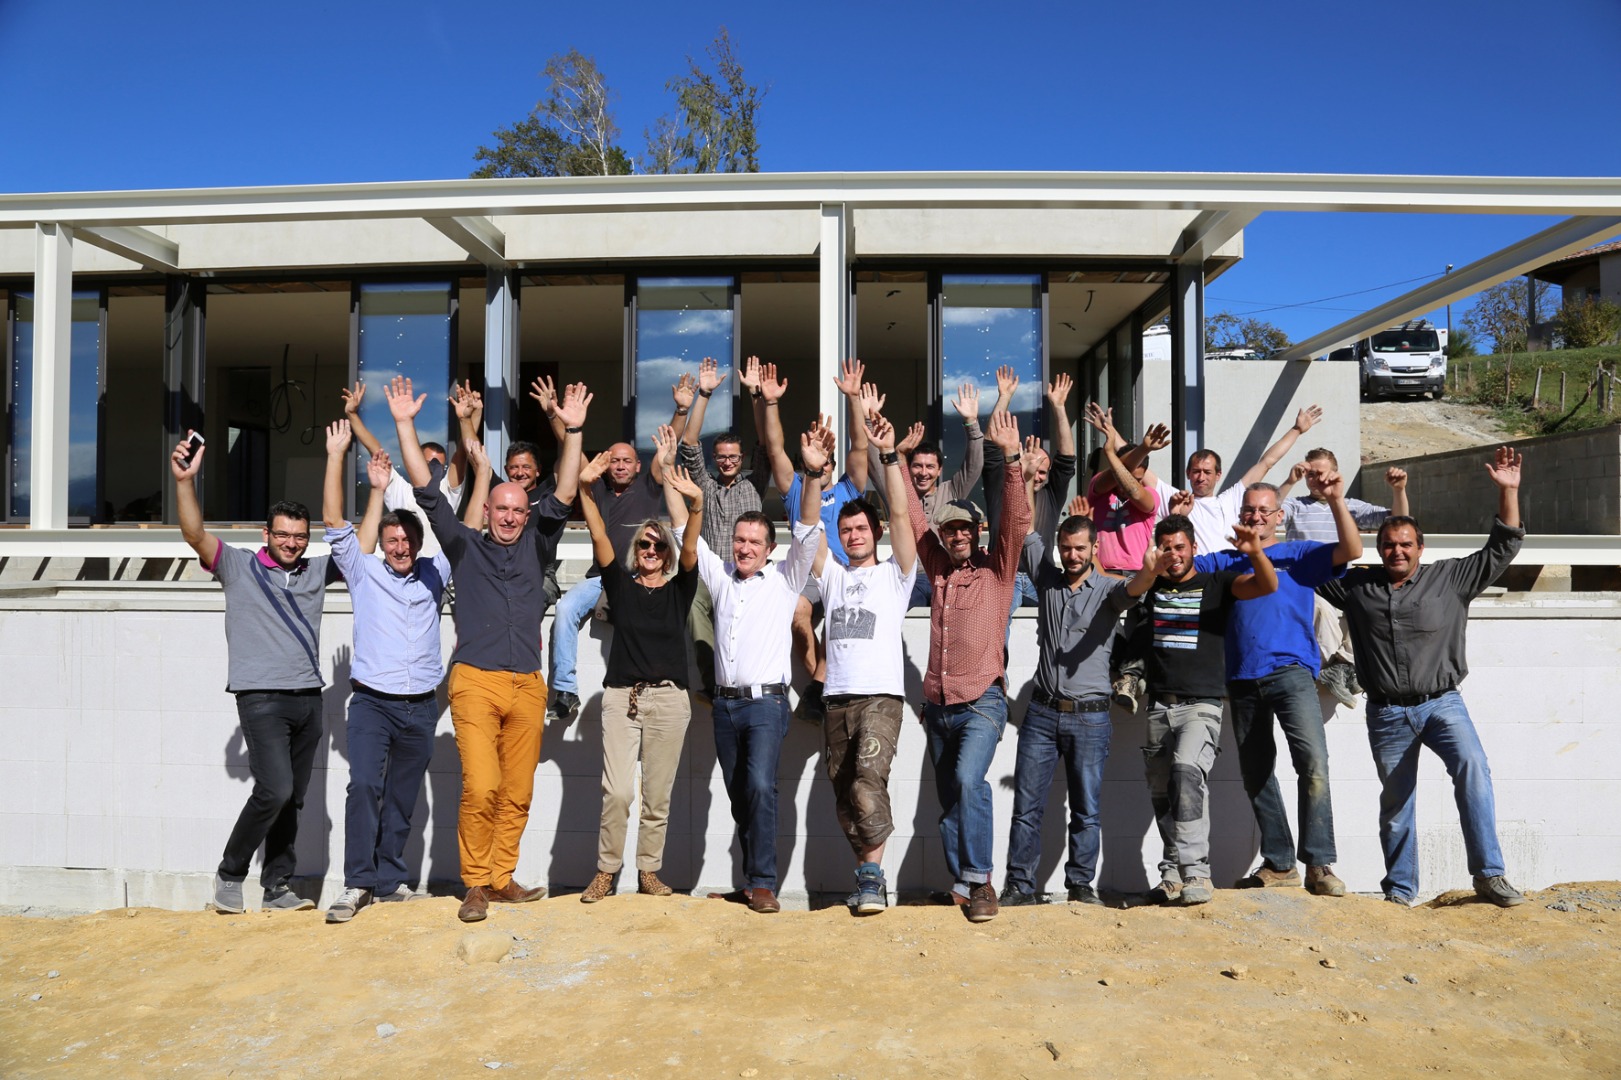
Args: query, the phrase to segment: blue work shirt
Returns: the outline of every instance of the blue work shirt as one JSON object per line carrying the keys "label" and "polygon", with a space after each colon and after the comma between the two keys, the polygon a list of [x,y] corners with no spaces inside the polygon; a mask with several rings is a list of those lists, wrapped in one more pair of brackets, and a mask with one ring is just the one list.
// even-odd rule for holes
{"label": "blue work shirt", "polygon": [[[1274,567],[1279,585],[1275,592],[1253,599],[1237,601],[1232,610],[1225,640],[1227,679],[1231,681],[1259,679],[1294,663],[1303,666],[1316,678],[1320,670],[1320,652],[1312,625],[1316,586],[1345,575],[1346,565],[1334,565],[1333,554],[1336,545],[1311,541],[1281,541],[1264,549]],[[1200,571],[1253,571],[1249,557],[1235,550],[1197,555],[1194,567]]]}
{"label": "blue work shirt", "polygon": [[[823,524],[830,553],[841,565],[848,565],[849,559],[839,540],[837,522],[839,512],[845,503],[862,496],[847,473],[843,475],[830,487],[824,487],[821,493],[820,516]],[[789,522],[797,522],[800,518],[804,482],[802,473],[797,471],[784,498],[784,508]]]}
{"label": "blue work shirt", "polygon": [[440,608],[451,568],[443,553],[416,560],[412,572],[400,576],[383,560],[361,554],[353,525],[347,522],[325,533],[333,559],[344,574],[352,600],[354,648],[350,671],[352,680],[385,694],[414,695],[433,692],[444,674],[440,636]]}

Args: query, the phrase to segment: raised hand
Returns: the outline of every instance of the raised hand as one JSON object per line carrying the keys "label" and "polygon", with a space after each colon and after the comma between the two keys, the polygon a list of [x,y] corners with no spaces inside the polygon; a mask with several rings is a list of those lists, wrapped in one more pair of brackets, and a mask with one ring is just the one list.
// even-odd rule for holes
{"label": "raised hand", "polygon": [[594,396],[588,390],[587,385],[582,382],[569,385],[566,389],[563,400],[554,407],[553,414],[568,427],[580,427],[584,425],[590,403]]}
{"label": "raised hand", "polygon": [[1177,490],[1170,498],[1167,509],[1170,514],[1177,514],[1185,516],[1191,513],[1196,499],[1191,492],[1186,490]]}
{"label": "raised hand", "polygon": [[1292,466],[1287,479],[1287,484],[1292,485],[1297,484],[1305,478],[1310,469],[1308,462],[1302,461]]}
{"label": "raised hand", "polygon": [[1113,432],[1112,413],[1112,407],[1106,410],[1095,402],[1089,402],[1081,414],[1084,422],[1106,436]]}
{"label": "raised hand", "polygon": [[1048,387],[1046,393],[1047,399],[1055,409],[1063,409],[1073,386],[1073,379],[1067,374],[1059,373]]}
{"label": "raised hand", "polygon": [[882,414],[882,410],[887,399],[887,395],[881,394],[874,383],[862,383],[860,394],[864,414],[869,421]]}
{"label": "raised hand", "polygon": [[478,414],[482,412],[482,401],[480,392],[472,390],[470,380],[464,385],[457,383],[452,383],[452,393],[449,399],[458,418],[463,419],[472,419]]}
{"label": "raised hand", "polygon": [[553,380],[550,376],[545,376],[534,379],[528,395],[536,400],[545,416],[549,418],[553,415],[558,398]]}
{"label": "raised hand", "polygon": [[697,383],[689,373],[683,372],[672,387],[672,395],[677,409],[686,410],[692,406],[697,387]]}
{"label": "raised hand", "polygon": [[729,372],[720,371],[718,362],[710,357],[706,357],[701,360],[697,383],[698,389],[707,393],[711,393],[721,385],[728,376]]}
{"label": "raised hand", "polygon": [[365,383],[361,381],[356,383],[352,389],[346,386],[340,388],[340,393],[343,403],[343,410],[346,416],[353,417],[359,412],[366,388]]}
{"label": "raised hand", "polygon": [[688,470],[679,466],[670,466],[664,472],[665,482],[685,499],[690,511],[695,511],[702,507],[703,497],[701,488],[693,479]]}
{"label": "raised hand", "polygon": [[835,436],[830,426],[823,423],[827,418],[823,417],[801,436],[801,461],[807,473],[815,474],[823,470],[831,459],[835,445]]}
{"label": "raised hand", "polygon": [[897,452],[908,455],[922,442],[926,432],[925,425],[919,421],[911,424],[905,437],[900,440],[896,446]]}
{"label": "raised hand", "polygon": [[1024,439],[1021,463],[1023,478],[1027,481],[1034,479],[1042,468],[1050,467],[1048,457],[1038,438],[1032,435]]}
{"label": "raised hand", "polygon": [[963,382],[960,387],[953,401],[954,406],[964,421],[977,420],[979,413],[979,393],[976,385],[971,382]]}
{"label": "raised hand", "polygon": [[666,468],[674,463],[678,439],[672,426],[660,424],[656,429],[652,437],[656,452],[656,457],[663,462]]}
{"label": "raised hand", "polygon": [[1335,469],[1324,469],[1309,473],[1306,480],[1309,490],[1327,500],[1343,499],[1345,494],[1345,484],[1343,476]]}
{"label": "raised hand", "polygon": [[777,367],[773,362],[761,366],[759,386],[766,402],[773,402],[780,401],[787,389],[787,378],[779,380],[777,376]]}
{"label": "raised hand", "polygon": [[468,460],[472,464],[475,475],[492,467],[485,447],[482,441],[476,438],[465,440],[464,447]]}
{"label": "raised hand", "polygon": [[610,451],[604,450],[581,465],[578,482],[582,486],[590,485],[603,476],[607,469],[611,455]]}
{"label": "raised hand", "polygon": [[1153,424],[1145,432],[1141,443],[1149,452],[1156,452],[1164,449],[1171,444],[1171,432],[1166,424]]}
{"label": "raised hand", "polygon": [[381,449],[372,454],[367,463],[367,477],[371,487],[377,489],[386,489],[391,481],[393,474],[392,462],[387,452]]}
{"label": "raised hand", "polygon": [[891,422],[880,415],[876,415],[869,423],[869,437],[873,446],[877,448],[880,453],[885,454],[895,451],[896,433]]}
{"label": "raised hand", "polygon": [[[195,447],[195,454],[192,453],[193,445],[189,440],[192,432],[188,430],[187,437],[179,442],[171,454],[171,470],[174,477],[178,480],[192,479],[199,470],[206,447],[201,445]],[[186,461],[188,455],[192,455],[188,465]]]}
{"label": "raised hand", "polygon": [[391,414],[396,421],[414,419],[421,409],[427,398],[427,393],[413,396],[412,380],[407,377],[396,375],[384,387],[384,392]]}
{"label": "raised hand", "polygon": [[1393,492],[1400,492],[1406,489],[1408,481],[1408,475],[1405,470],[1395,467],[1387,468],[1384,480]]}
{"label": "raised hand", "polygon": [[744,368],[739,377],[740,384],[753,393],[759,391],[761,380],[761,365],[758,356],[749,356],[746,361]]}
{"label": "raised hand", "polygon": [[1493,483],[1503,490],[1517,489],[1520,485],[1522,461],[1522,456],[1509,446],[1502,446],[1496,450],[1493,461],[1487,463],[1486,468]]}
{"label": "raised hand", "polygon": [[328,425],[326,431],[326,452],[330,456],[346,453],[352,443],[352,434],[349,421],[344,418]]}
{"label": "raised hand", "polygon": [[998,401],[1004,405],[1011,400],[1020,382],[1019,376],[1011,365],[1000,365],[996,371],[996,378],[998,389]]}
{"label": "raised hand", "polygon": [[1298,411],[1294,429],[1303,435],[1322,418],[1322,409],[1317,405],[1313,404]]}
{"label": "raised hand", "polygon": [[987,435],[990,440],[1001,449],[1006,457],[1011,457],[1020,452],[1020,438],[1017,418],[1010,411],[992,414]]}
{"label": "raised hand", "polygon": [[1092,510],[1090,502],[1085,495],[1078,494],[1071,499],[1066,507],[1066,514],[1070,516],[1079,516],[1090,517]]}
{"label": "raised hand", "polygon": [[1156,577],[1163,576],[1174,558],[1172,553],[1155,545],[1150,545],[1145,551],[1143,562],[1143,569],[1154,574]]}
{"label": "raised hand", "polygon": [[846,397],[859,398],[862,392],[862,379],[865,368],[863,362],[855,358],[850,358],[843,362],[840,375],[834,379],[835,384]]}
{"label": "raised hand", "polygon": [[1243,525],[1233,525],[1233,536],[1227,538],[1237,550],[1246,555],[1253,556],[1261,553],[1264,549],[1262,542],[1262,529]]}

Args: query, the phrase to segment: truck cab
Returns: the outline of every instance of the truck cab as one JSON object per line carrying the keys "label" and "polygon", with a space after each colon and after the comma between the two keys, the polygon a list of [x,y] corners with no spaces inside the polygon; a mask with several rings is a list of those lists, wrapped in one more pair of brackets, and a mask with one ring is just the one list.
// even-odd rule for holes
{"label": "truck cab", "polygon": [[1362,393],[1366,398],[1375,399],[1395,395],[1420,395],[1428,393],[1438,400],[1444,395],[1447,369],[1447,334],[1424,320],[1415,320],[1378,332],[1354,345],[1354,357],[1359,362]]}

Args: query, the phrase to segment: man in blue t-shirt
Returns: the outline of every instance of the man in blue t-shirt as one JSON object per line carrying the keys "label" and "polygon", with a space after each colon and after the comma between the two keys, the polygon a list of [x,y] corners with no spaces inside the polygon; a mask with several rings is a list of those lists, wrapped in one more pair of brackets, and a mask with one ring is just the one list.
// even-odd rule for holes
{"label": "man in blue t-shirt", "polygon": [[[1234,605],[1225,643],[1228,694],[1242,778],[1259,826],[1262,866],[1238,883],[1240,887],[1300,886],[1297,853],[1275,772],[1277,751],[1272,718],[1282,726],[1298,778],[1299,860],[1307,865],[1305,885],[1315,895],[1344,896],[1345,886],[1332,869],[1336,856],[1324,720],[1316,688],[1321,656],[1312,626],[1316,586],[1343,575],[1348,564],[1362,555],[1360,534],[1345,497],[1344,480],[1335,470],[1323,468],[1306,475],[1313,494],[1327,502],[1335,521],[1338,543],[1276,540],[1281,510],[1276,486],[1254,482],[1245,491],[1239,512],[1241,524],[1257,529],[1278,577],[1278,591]],[[1238,551],[1200,555],[1195,564],[1204,571],[1249,570],[1250,559]]]}

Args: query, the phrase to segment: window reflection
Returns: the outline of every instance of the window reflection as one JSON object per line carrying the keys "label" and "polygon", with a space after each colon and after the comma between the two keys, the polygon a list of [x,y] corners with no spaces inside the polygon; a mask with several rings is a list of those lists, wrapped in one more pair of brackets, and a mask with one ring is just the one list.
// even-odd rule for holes
{"label": "window reflection", "polygon": [[[101,298],[99,292],[75,292],[71,300],[68,511],[69,518],[100,519],[97,494],[98,418],[100,399],[101,329]],[[12,390],[10,429],[12,434],[11,475],[7,506],[11,520],[27,520],[31,511],[31,480],[34,330],[35,307],[33,293],[17,293],[14,300]]]}
{"label": "window reflection", "polygon": [[[428,396],[415,420],[419,440],[448,446],[451,414],[449,400],[453,358],[451,350],[452,286],[448,281],[363,283],[359,289],[359,341],[357,363],[358,377],[366,387],[359,418],[395,458],[396,469],[404,466],[398,459],[394,422],[382,389],[397,375],[412,379],[413,394]],[[356,481],[363,507],[368,486],[364,456],[357,455]]]}
{"label": "window reflection", "polygon": [[714,436],[732,428],[736,373],[733,369],[735,323],[733,299],[736,285],[732,277],[638,278],[636,285],[634,431],[635,447],[644,460],[652,455],[652,437],[658,425],[668,423],[674,407],[670,389],[684,371],[696,377],[701,359],[712,356],[728,378],[707,403],[701,440],[708,451]]}
{"label": "window reflection", "polygon": [[1000,365],[1012,366],[1020,381],[1009,408],[1018,418],[1021,436],[1039,433],[1043,395],[1043,332],[1042,277],[1034,274],[946,275],[941,278],[940,307],[941,389],[945,467],[948,476],[962,462],[967,440],[954,401],[960,384],[971,381],[979,390],[979,418],[983,427],[997,401],[996,371]]}

